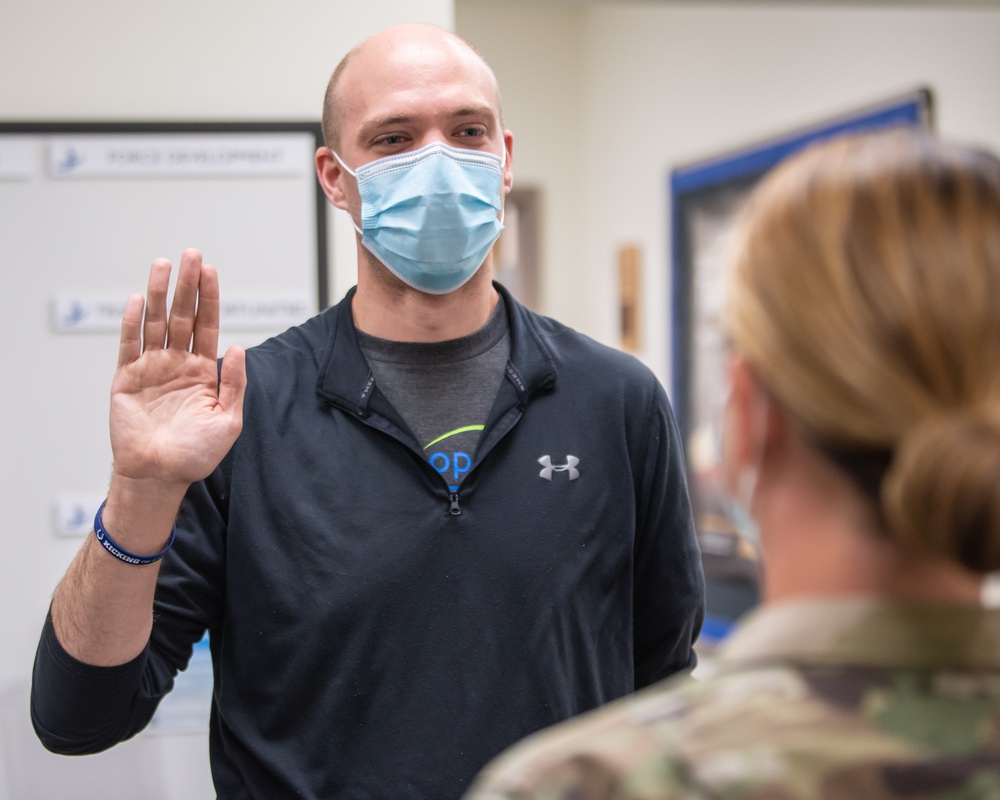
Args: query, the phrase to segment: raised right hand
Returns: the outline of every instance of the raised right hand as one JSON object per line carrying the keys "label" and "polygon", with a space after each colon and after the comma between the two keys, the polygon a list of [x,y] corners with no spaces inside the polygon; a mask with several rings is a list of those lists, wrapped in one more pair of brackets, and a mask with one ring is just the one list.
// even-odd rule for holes
{"label": "raised right hand", "polygon": [[[123,318],[118,364],[112,386],[110,422],[114,467],[102,521],[118,546],[139,555],[150,555],[165,549],[183,496],[190,484],[207,476],[228,452],[241,430],[243,401],[246,385],[245,353],[238,346],[227,350],[220,372],[217,365],[219,322],[218,276],[195,249],[183,251],[172,305],[168,317],[166,301],[171,265],[164,259],[152,263],[146,299],[137,294],[129,298]],[[126,663],[136,657],[148,642],[153,620],[152,609],[159,564],[136,566],[117,559],[89,536],[52,597],[51,614],[57,639],[72,656],[88,664],[107,666]]]}
{"label": "raised right hand", "polygon": [[123,318],[118,363],[112,386],[110,424],[114,469],[113,481],[158,484],[182,491],[192,483],[209,475],[230,449],[242,429],[242,408],[246,382],[245,354],[241,347],[229,347],[219,372],[217,365],[219,326],[219,282],[214,266],[204,265],[199,251],[189,248],[182,253],[173,300],[168,317],[166,304],[171,265],[165,258],[152,262],[146,299],[137,294],[129,298]]}

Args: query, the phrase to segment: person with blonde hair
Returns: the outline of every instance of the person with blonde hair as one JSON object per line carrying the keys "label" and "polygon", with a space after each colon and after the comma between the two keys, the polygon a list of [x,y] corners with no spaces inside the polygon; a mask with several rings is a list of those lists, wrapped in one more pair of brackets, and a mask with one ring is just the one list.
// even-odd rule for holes
{"label": "person with blonde hair", "polygon": [[723,456],[727,485],[756,521],[763,553],[763,600],[716,655],[705,680],[666,680],[634,696],[530,738],[491,764],[467,796],[476,800],[567,798],[973,798],[1000,797],[1000,612],[982,604],[984,578],[1000,567],[1000,233],[1000,160],[988,152],[938,141],[927,133],[897,131],[831,140],[793,157],[767,176],[754,193],[735,234],[728,288],[731,389],[725,412]]}

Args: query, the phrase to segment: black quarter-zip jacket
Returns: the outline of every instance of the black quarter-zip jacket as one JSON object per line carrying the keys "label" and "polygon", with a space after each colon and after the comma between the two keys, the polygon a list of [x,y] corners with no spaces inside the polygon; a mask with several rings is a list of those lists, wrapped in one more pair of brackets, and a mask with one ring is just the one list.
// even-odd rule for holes
{"label": "black quarter-zip jacket", "polygon": [[346,798],[446,800],[459,797],[484,763],[521,737],[692,666],[703,606],[703,579],[687,492],[681,447],[664,389],[642,363],[526,309],[499,287],[506,300],[511,339],[510,361],[469,472],[453,493],[379,390],[358,345],[350,308],[352,295],[309,321],[249,350],[244,431],[213,476],[192,486],[181,508],[175,546],[163,561],[156,594],[154,628],[146,651],[127,665],[106,669],[82,665],[62,650],[47,622],[36,658],[31,715],[44,745],[59,752],[96,752],[142,730],[205,630],[209,630],[215,682],[210,730],[212,771],[219,798]]}

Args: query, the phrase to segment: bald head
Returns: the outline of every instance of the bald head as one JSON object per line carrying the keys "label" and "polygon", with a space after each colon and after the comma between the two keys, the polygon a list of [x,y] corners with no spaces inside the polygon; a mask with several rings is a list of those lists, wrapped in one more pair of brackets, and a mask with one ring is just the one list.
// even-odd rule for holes
{"label": "bald head", "polygon": [[443,59],[450,59],[462,64],[466,70],[481,73],[482,79],[489,82],[498,118],[502,127],[502,111],[499,90],[495,75],[481,54],[472,44],[456,34],[436,26],[420,23],[404,23],[382,30],[352,48],[338,64],[328,83],[324,101],[322,123],[324,139],[327,146],[336,151],[340,151],[345,117],[345,98],[342,89],[346,82],[366,80],[366,76],[377,74],[391,77],[393,72],[398,72],[400,79],[420,80],[420,63]]}

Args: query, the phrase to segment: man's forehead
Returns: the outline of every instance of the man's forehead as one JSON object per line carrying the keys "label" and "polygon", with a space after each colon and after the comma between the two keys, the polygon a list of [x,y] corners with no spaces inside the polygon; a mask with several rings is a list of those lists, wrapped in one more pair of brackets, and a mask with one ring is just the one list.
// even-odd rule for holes
{"label": "man's forehead", "polygon": [[450,52],[459,57],[473,57],[486,64],[471,44],[453,32],[427,24],[409,23],[394,26],[379,32],[360,43],[353,49],[358,56],[374,55],[378,59],[383,59],[388,56],[407,52],[411,54],[438,52]]}
{"label": "man's forehead", "polygon": [[[418,33],[387,31],[360,44],[341,77],[338,95],[346,110],[358,112],[394,98],[405,100],[433,94],[455,106],[492,106],[498,111],[499,99],[495,78],[489,67],[467,43],[455,36],[435,29],[425,32],[418,29]],[[390,113],[388,109],[378,113]]]}

